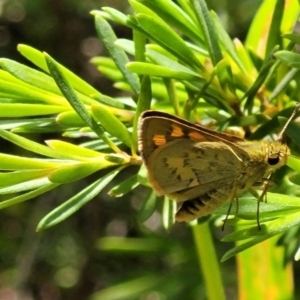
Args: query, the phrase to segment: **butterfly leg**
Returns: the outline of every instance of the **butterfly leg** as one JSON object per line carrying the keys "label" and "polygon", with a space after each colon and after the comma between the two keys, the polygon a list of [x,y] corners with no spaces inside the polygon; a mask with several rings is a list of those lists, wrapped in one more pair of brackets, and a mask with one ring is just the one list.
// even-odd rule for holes
{"label": "butterfly leg", "polygon": [[[263,190],[267,188],[268,189],[274,186],[275,186],[276,183],[270,179],[268,178],[263,178],[263,180],[259,182],[255,182],[251,189],[249,190],[252,195],[258,199],[260,197],[258,193],[257,194],[257,190]],[[265,198],[264,197],[264,202],[267,202],[267,194]]]}
{"label": "butterfly leg", "polygon": [[234,188],[231,193],[232,196],[230,198],[230,202],[226,216],[224,220],[223,221],[222,230],[223,232],[225,227],[226,221],[227,221],[230,214],[230,213],[234,199],[236,202],[236,209],[235,216],[238,212],[239,206],[238,197],[236,196],[237,192],[237,185],[234,185]]}
{"label": "butterfly leg", "polygon": [[267,192],[269,184],[269,180],[265,180],[264,184],[264,188],[258,200],[257,209],[257,224],[260,231],[261,229],[259,217],[259,210],[260,202],[262,202],[265,196],[266,201],[267,203]]}
{"label": "butterfly leg", "polygon": [[260,231],[261,229],[259,214],[260,202],[263,202],[264,198],[266,203],[267,201],[267,193],[269,186],[270,182],[271,184],[272,182],[270,179],[271,174],[269,177],[269,178],[264,179],[264,180],[261,184],[260,182],[260,187],[262,187],[262,192],[259,197],[255,189],[250,189],[250,191],[257,199],[258,197],[257,206],[256,218],[257,220],[257,225]]}

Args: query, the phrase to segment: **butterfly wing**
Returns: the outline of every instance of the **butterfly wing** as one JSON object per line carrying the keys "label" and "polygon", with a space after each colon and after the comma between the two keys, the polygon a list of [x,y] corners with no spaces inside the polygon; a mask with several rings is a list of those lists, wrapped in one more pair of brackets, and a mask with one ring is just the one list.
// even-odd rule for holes
{"label": "butterfly wing", "polygon": [[244,140],[237,137],[216,132],[164,113],[148,111],[141,116],[139,132],[139,148],[148,171],[149,180],[158,195],[168,194],[172,194],[173,198],[182,201],[190,199],[195,195],[201,195],[211,190],[213,186],[219,186],[238,176],[242,167],[242,160],[232,149],[233,145],[232,142],[239,142]]}
{"label": "butterfly wing", "polygon": [[193,124],[185,120],[166,113],[155,111],[146,111],[140,116],[139,127],[139,149],[143,157],[146,158],[151,154],[156,147],[161,146],[162,143],[166,143],[179,138],[183,138],[198,142],[203,141],[211,141],[222,140],[230,142],[243,142],[244,140],[238,137],[231,135],[214,131],[199,125]]}
{"label": "butterfly wing", "polygon": [[270,142],[265,145],[260,142],[247,142],[237,137],[210,130],[165,113],[147,111],[141,115],[139,126],[139,149],[147,167],[149,180],[158,195],[165,194],[183,203],[176,214],[176,221],[190,221],[194,219],[211,213],[228,199],[233,200],[241,193],[249,189],[255,184],[264,180],[277,168],[284,164],[289,152],[288,148],[280,142],[278,145]]}

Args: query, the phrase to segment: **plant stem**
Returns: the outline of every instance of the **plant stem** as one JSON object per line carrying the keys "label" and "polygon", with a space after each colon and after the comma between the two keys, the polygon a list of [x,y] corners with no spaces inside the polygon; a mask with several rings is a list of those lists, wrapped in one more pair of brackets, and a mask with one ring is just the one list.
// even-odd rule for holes
{"label": "plant stem", "polygon": [[203,223],[192,226],[193,230],[193,234],[197,253],[199,262],[202,272],[204,279],[207,292],[207,300],[213,300],[217,299],[219,300],[226,299],[223,286],[219,264],[213,242],[211,235],[211,232],[207,221]]}

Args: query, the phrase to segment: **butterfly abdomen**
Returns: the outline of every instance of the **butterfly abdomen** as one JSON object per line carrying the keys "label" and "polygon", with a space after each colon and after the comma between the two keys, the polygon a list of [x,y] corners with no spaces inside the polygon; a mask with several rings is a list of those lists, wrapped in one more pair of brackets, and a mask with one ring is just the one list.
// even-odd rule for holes
{"label": "butterfly abdomen", "polygon": [[210,214],[223,204],[229,198],[229,194],[219,191],[215,189],[215,190],[209,192],[194,199],[189,200],[182,203],[182,205],[177,212],[175,218],[177,221],[181,222],[183,221],[188,222],[200,217],[206,216],[206,215]]}

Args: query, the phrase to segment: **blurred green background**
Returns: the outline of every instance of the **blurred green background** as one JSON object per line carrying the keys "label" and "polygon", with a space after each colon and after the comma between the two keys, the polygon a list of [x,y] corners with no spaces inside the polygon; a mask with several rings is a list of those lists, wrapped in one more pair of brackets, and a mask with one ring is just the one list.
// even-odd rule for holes
{"label": "blurred green background", "polygon": [[[159,209],[149,220],[142,224],[137,221],[137,211],[148,191],[140,186],[127,196],[122,198],[112,198],[106,195],[107,189],[77,213],[62,223],[42,233],[36,233],[35,228],[41,218],[53,208],[87,185],[86,179],[72,185],[64,186],[35,200],[0,211],[0,299],[50,299],[103,299],[138,299],[149,300],[172,299],[205,299],[204,292],[190,229],[185,224],[176,224],[169,233],[164,230],[161,221]],[[21,0],[1,0],[0,5],[0,55],[30,65],[16,50],[17,44],[22,43],[47,52],[58,61],[87,81],[105,94],[117,95],[118,91],[112,87],[112,82],[102,76],[88,61],[94,56],[106,54],[97,37],[90,11],[105,6],[113,7],[125,13],[132,12],[126,0],[94,0],[62,0],[58,1],[46,0],[37,1]],[[243,40],[256,10],[261,2],[257,0],[223,1],[211,0],[206,3],[218,13],[231,36]],[[236,282],[235,261],[232,259],[221,265],[228,299],[236,299]],[[220,258],[232,245],[218,241],[225,234],[219,229],[214,229],[215,240]],[[131,32],[127,28],[118,26],[114,28],[118,38],[131,38]],[[17,153],[21,150],[1,141],[1,151]],[[54,137],[44,135],[32,137],[40,141]],[[129,173],[122,173],[121,177],[127,177]]]}

